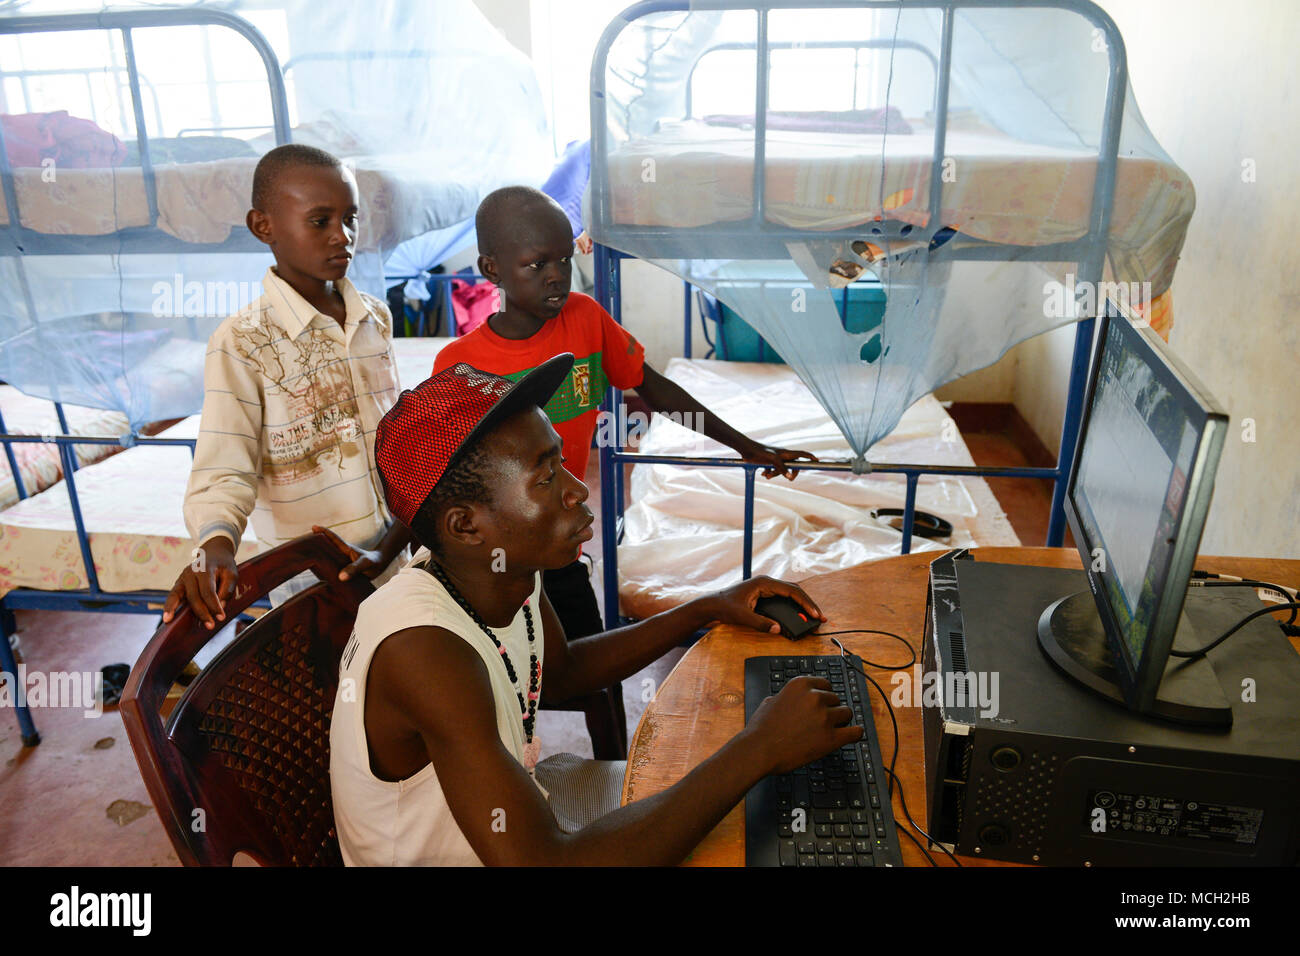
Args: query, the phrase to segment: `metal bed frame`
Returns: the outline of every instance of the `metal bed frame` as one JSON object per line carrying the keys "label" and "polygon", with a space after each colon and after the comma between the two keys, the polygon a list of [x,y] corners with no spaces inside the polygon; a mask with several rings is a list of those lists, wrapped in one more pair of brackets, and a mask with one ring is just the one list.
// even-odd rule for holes
{"label": "metal bed frame", "polygon": [[[239,16],[211,8],[163,8],[81,14],[54,14],[0,18],[0,35],[80,31],[116,31],[120,32],[150,224],[98,236],[48,234],[24,227],[2,130],[0,134],[0,182],[10,221],[0,229],[0,255],[14,259],[28,315],[35,319],[37,313],[24,266],[26,255],[109,255],[176,252],[215,253],[262,251],[263,247],[245,228],[236,228],[222,243],[198,244],[177,239],[158,227],[157,183],[150,152],[140,74],[137,67],[132,31],[167,26],[221,26],[236,31],[252,45],[265,66],[277,146],[290,141],[287,98],[283,78],[274,50],[258,30]],[[45,591],[19,587],[0,598],[0,666],[14,681],[18,672],[8,637],[16,630],[15,609],[75,610],[154,614],[166,591],[108,592],[100,587],[77,494],[75,445],[183,445],[193,452],[194,440],[141,437],[131,434],[116,438],[71,435],[56,389],[55,408],[63,435],[9,435],[0,416],[0,435],[20,499],[27,497],[12,449],[14,443],[45,442],[57,444],[88,587],[78,591]],[[26,705],[15,707],[24,746],[35,746],[41,740]],[[123,67],[111,67],[108,72],[121,74]]]}
{"label": "metal bed frame", "polygon": [[[304,61],[341,59],[341,54],[310,54],[287,61],[282,68],[268,41],[251,23],[236,15],[212,8],[161,8],[81,14],[54,14],[0,18],[0,35],[71,31],[119,31],[125,63],[100,70],[0,71],[0,78],[50,74],[82,76],[89,85],[91,75],[106,71],[128,89],[136,134],[150,224],[98,236],[46,234],[23,226],[11,166],[0,129],[0,187],[9,212],[9,224],[0,227],[0,255],[14,259],[28,316],[37,314],[24,266],[23,256],[164,253],[207,253],[264,252],[264,246],[240,225],[222,243],[190,243],[173,237],[158,227],[157,185],[149,146],[143,92],[151,87],[138,70],[131,31],[149,28],[183,26],[221,26],[235,31],[252,45],[264,65],[271,102],[273,126],[277,146],[291,141],[285,77],[290,69]],[[10,435],[0,413],[0,437],[20,501],[28,496],[12,447],[16,443],[51,443],[57,446],[88,588],[61,592],[19,587],[0,598],[0,669],[16,680],[17,666],[8,638],[16,631],[15,609],[157,614],[167,591],[110,592],[101,589],[77,492],[75,445],[156,445],[187,446],[193,456],[195,440],[146,437],[131,433],[119,438],[72,435],[56,386],[53,397],[61,435]],[[458,279],[478,280],[481,276],[461,273],[424,276],[437,287],[447,315],[451,316],[451,282]],[[26,705],[15,707],[24,745],[35,746],[41,740]],[[424,51],[407,51],[395,54],[375,50],[364,58],[392,55],[419,57]],[[162,125],[156,96],[152,115]],[[396,281],[417,277],[392,275],[384,279]],[[422,316],[416,332],[426,335]],[[188,129],[181,133],[222,131]],[[449,333],[455,335],[454,319]]]}
{"label": "metal bed frame", "polygon": [[[1107,47],[1109,72],[1097,169],[1087,234],[1076,240],[1040,246],[998,244],[955,234],[934,253],[938,260],[995,261],[1009,259],[1049,262],[1078,262],[1079,283],[1098,283],[1102,278],[1117,169],[1117,155],[1127,83],[1126,53],[1122,38],[1111,17],[1089,0],[920,0],[905,7],[941,11],[942,29],[936,71],[934,151],[931,170],[928,226],[921,230],[889,219],[858,228],[827,231],[799,230],[768,222],[765,213],[765,147],[770,49],[781,48],[768,37],[769,11],[807,6],[900,9],[899,0],[818,0],[813,4],[784,0],[645,0],[632,6],[606,28],[598,44],[591,70],[592,177],[591,230],[615,245],[653,240],[663,258],[690,258],[702,237],[709,241],[711,257],[739,259],[787,259],[785,243],[794,240],[861,239],[866,229],[881,240],[932,239],[945,228],[939,217],[955,12],[967,8],[1050,8],[1076,12],[1102,31]],[[606,66],[610,49],[625,24],[654,13],[752,9],[756,18],[756,72],[752,214],[747,220],[690,228],[615,224],[608,201],[609,189]],[[1078,321],[1058,459],[1054,467],[974,467],[872,462],[871,473],[904,475],[906,486],[901,553],[910,552],[918,478],[923,474],[1048,479],[1055,483],[1046,544],[1059,547],[1064,537],[1064,494],[1077,443],[1096,322],[1093,315]],[[645,455],[604,445],[600,450],[602,526],[604,608],[607,627],[620,623],[616,548],[622,535],[624,504],[623,463],[743,468],[745,473],[742,576],[752,575],[754,491],[756,472],[762,467],[733,459]],[[632,257],[609,245],[595,245],[596,298],[621,323],[621,261]],[[796,465],[797,470],[852,471],[851,461]],[[691,291],[688,284],[684,293],[686,356],[690,357]],[[619,390],[609,389],[603,411],[615,414],[622,402]]]}

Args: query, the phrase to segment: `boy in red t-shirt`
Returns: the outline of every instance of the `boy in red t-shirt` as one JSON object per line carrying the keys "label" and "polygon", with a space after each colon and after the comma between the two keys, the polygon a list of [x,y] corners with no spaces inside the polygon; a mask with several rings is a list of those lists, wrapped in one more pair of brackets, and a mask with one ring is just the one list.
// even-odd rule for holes
{"label": "boy in red t-shirt", "polygon": [[[562,440],[566,470],[583,481],[599,408],[608,386],[635,390],[654,411],[667,414],[737,451],[744,460],[768,465],[763,476],[785,475],[794,480],[787,464],[798,459],[817,460],[811,453],[765,446],[734,430],[644,361],[644,348],[589,296],[569,292],[574,236],[565,211],[542,191],[516,185],[496,190],[484,199],[476,213],[480,273],[503,290],[504,308],[469,334],[445,347],[436,357],[435,374],[459,362],[516,380],[558,353],[571,352],[575,357],[574,368],[544,409]],[[585,566],[577,560],[567,568],[544,572],[544,586],[570,640],[604,630]]]}

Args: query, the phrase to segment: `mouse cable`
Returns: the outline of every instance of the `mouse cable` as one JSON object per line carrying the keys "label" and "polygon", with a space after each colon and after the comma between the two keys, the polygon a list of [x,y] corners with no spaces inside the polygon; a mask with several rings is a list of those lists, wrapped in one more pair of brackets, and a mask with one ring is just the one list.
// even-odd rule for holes
{"label": "mouse cable", "polygon": [[1208,652],[1222,643],[1248,623],[1256,618],[1283,610],[1300,608],[1300,602],[1286,602],[1258,609],[1245,617],[1230,629],[1210,643],[1201,648],[1191,651],[1179,651],[1171,649],[1168,654],[1172,657],[1194,659],[1202,657]]}
{"label": "mouse cable", "polygon": [[[897,722],[892,705],[887,695],[877,682],[860,667],[853,663],[852,657],[857,655],[851,655],[837,638],[832,638],[832,643],[839,647],[841,652],[841,658],[847,666],[851,666],[861,674],[880,694],[890,717],[893,729],[894,746],[889,768],[891,779],[887,787],[888,792],[892,800],[894,768],[900,747],[900,736]],[[866,705],[869,713],[871,707],[867,700]]]}
{"label": "mouse cable", "polygon": [[[928,840],[932,846],[936,846],[944,852],[959,868],[963,865],[947,848],[944,844],[934,838],[918,825],[915,822],[908,811],[903,793],[902,783],[899,779],[899,793],[903,811],[908,822],[914,829]],[[889,771],[892,777],[894,771]]]}
{"label": "mouse cable", "polygon": [[[888,631],[873,629],[851,629],[831,632],[815,632],[817,637],[832,637],[838,635],[861,634],[874,634],[883,635],[895,639],[907,647],[911,656],[909,661],[900,665],[886,665],[863,660],[863,664],[884,670],[900,671],[909,669],[916,661],[916,651],[908,641],[900,636]],[[844,649],[840,642],[834,641],[836,645]]]}
{"label": "mouse cable", "polygon": [[[1189,587],[1248,587],[1254,589],[1262,589],[1275,592],[1282,595],[1282,602],[1297,602],[1297,596],[1293,589],[1280,585],[1265,581],[1197,571],[1193,573],[1193,579],[1189,581]],[[1300,636],[1300,628],[1296,627],[1297,614],[1300,609],[1292,608],[1289,619],[1282,626],[1288,636]]]}

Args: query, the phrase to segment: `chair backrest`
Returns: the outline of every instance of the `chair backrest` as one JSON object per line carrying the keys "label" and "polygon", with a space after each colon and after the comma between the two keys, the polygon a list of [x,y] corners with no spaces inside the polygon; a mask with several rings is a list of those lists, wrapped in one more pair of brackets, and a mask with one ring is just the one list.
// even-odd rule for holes
{"label": "chair backrest", "polygon": [[349,557],[324,535],[314,534],[290,542],[240,565],[237,592],[226,608],[229,621],[273,588],[304,571],[312,570],[322,580],[250,624],[193,680],[164,724],[160,712],[167,694],[184,667],[214,635],[187,608],[155,633],[130,674],[120,705],[124,725],[152,801],[180,859],[185,865],[229,865],[241,850],[263,865],[341,865],[330,796],[329,730],[342,650],[350,635],[359,605],[374,589],[364,577],[337,581]]}

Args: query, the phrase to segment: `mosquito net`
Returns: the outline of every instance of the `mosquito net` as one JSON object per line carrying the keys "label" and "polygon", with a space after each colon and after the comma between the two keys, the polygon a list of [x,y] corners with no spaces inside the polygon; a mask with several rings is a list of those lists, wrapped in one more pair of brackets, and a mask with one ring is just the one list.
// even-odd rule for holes
{"label": "mosquito net", "polygon": [[596,241],[658,264],[710,293],[760,333],[816,394],[866,468],[866,451],[927,391],[993,362],[1028,337],[1094,313],[1099,294],[1148,316],[1157,299],[1164,302],[1194,203],[1192,186],[1147,130],[1126,82],[1122,43],[1105,13],[1085,2],[963,6],[952,4],[720,3],[639,3],[609,25],[593,65],[593,166],[587,213]]}
{"label": "mosquito net", "polygon": [[255,300],[271,257],[244,228],[254,166],[263,152],[285,140],[318,146],[342,158],[355,172],[361,198],[357,254],[349,277],[363,289],[383,297],[385,261],[393,258],[398,276],[431,267],[450,246],[464,241],[466,225],[484,194],[505,183],[541,183],[551,168],[552,151],[532,64],[493,28],[470,0],[411,3],[394,0],[250,0],[174,7],[142,2],[108,5],[82,17],[71,4],[36,0],[5,4],[0,12],[0,123],[4,210],[0,230],[0,377],[35,396],[123,411],[134,426],[199,410],[206,339],[224,316]]}

